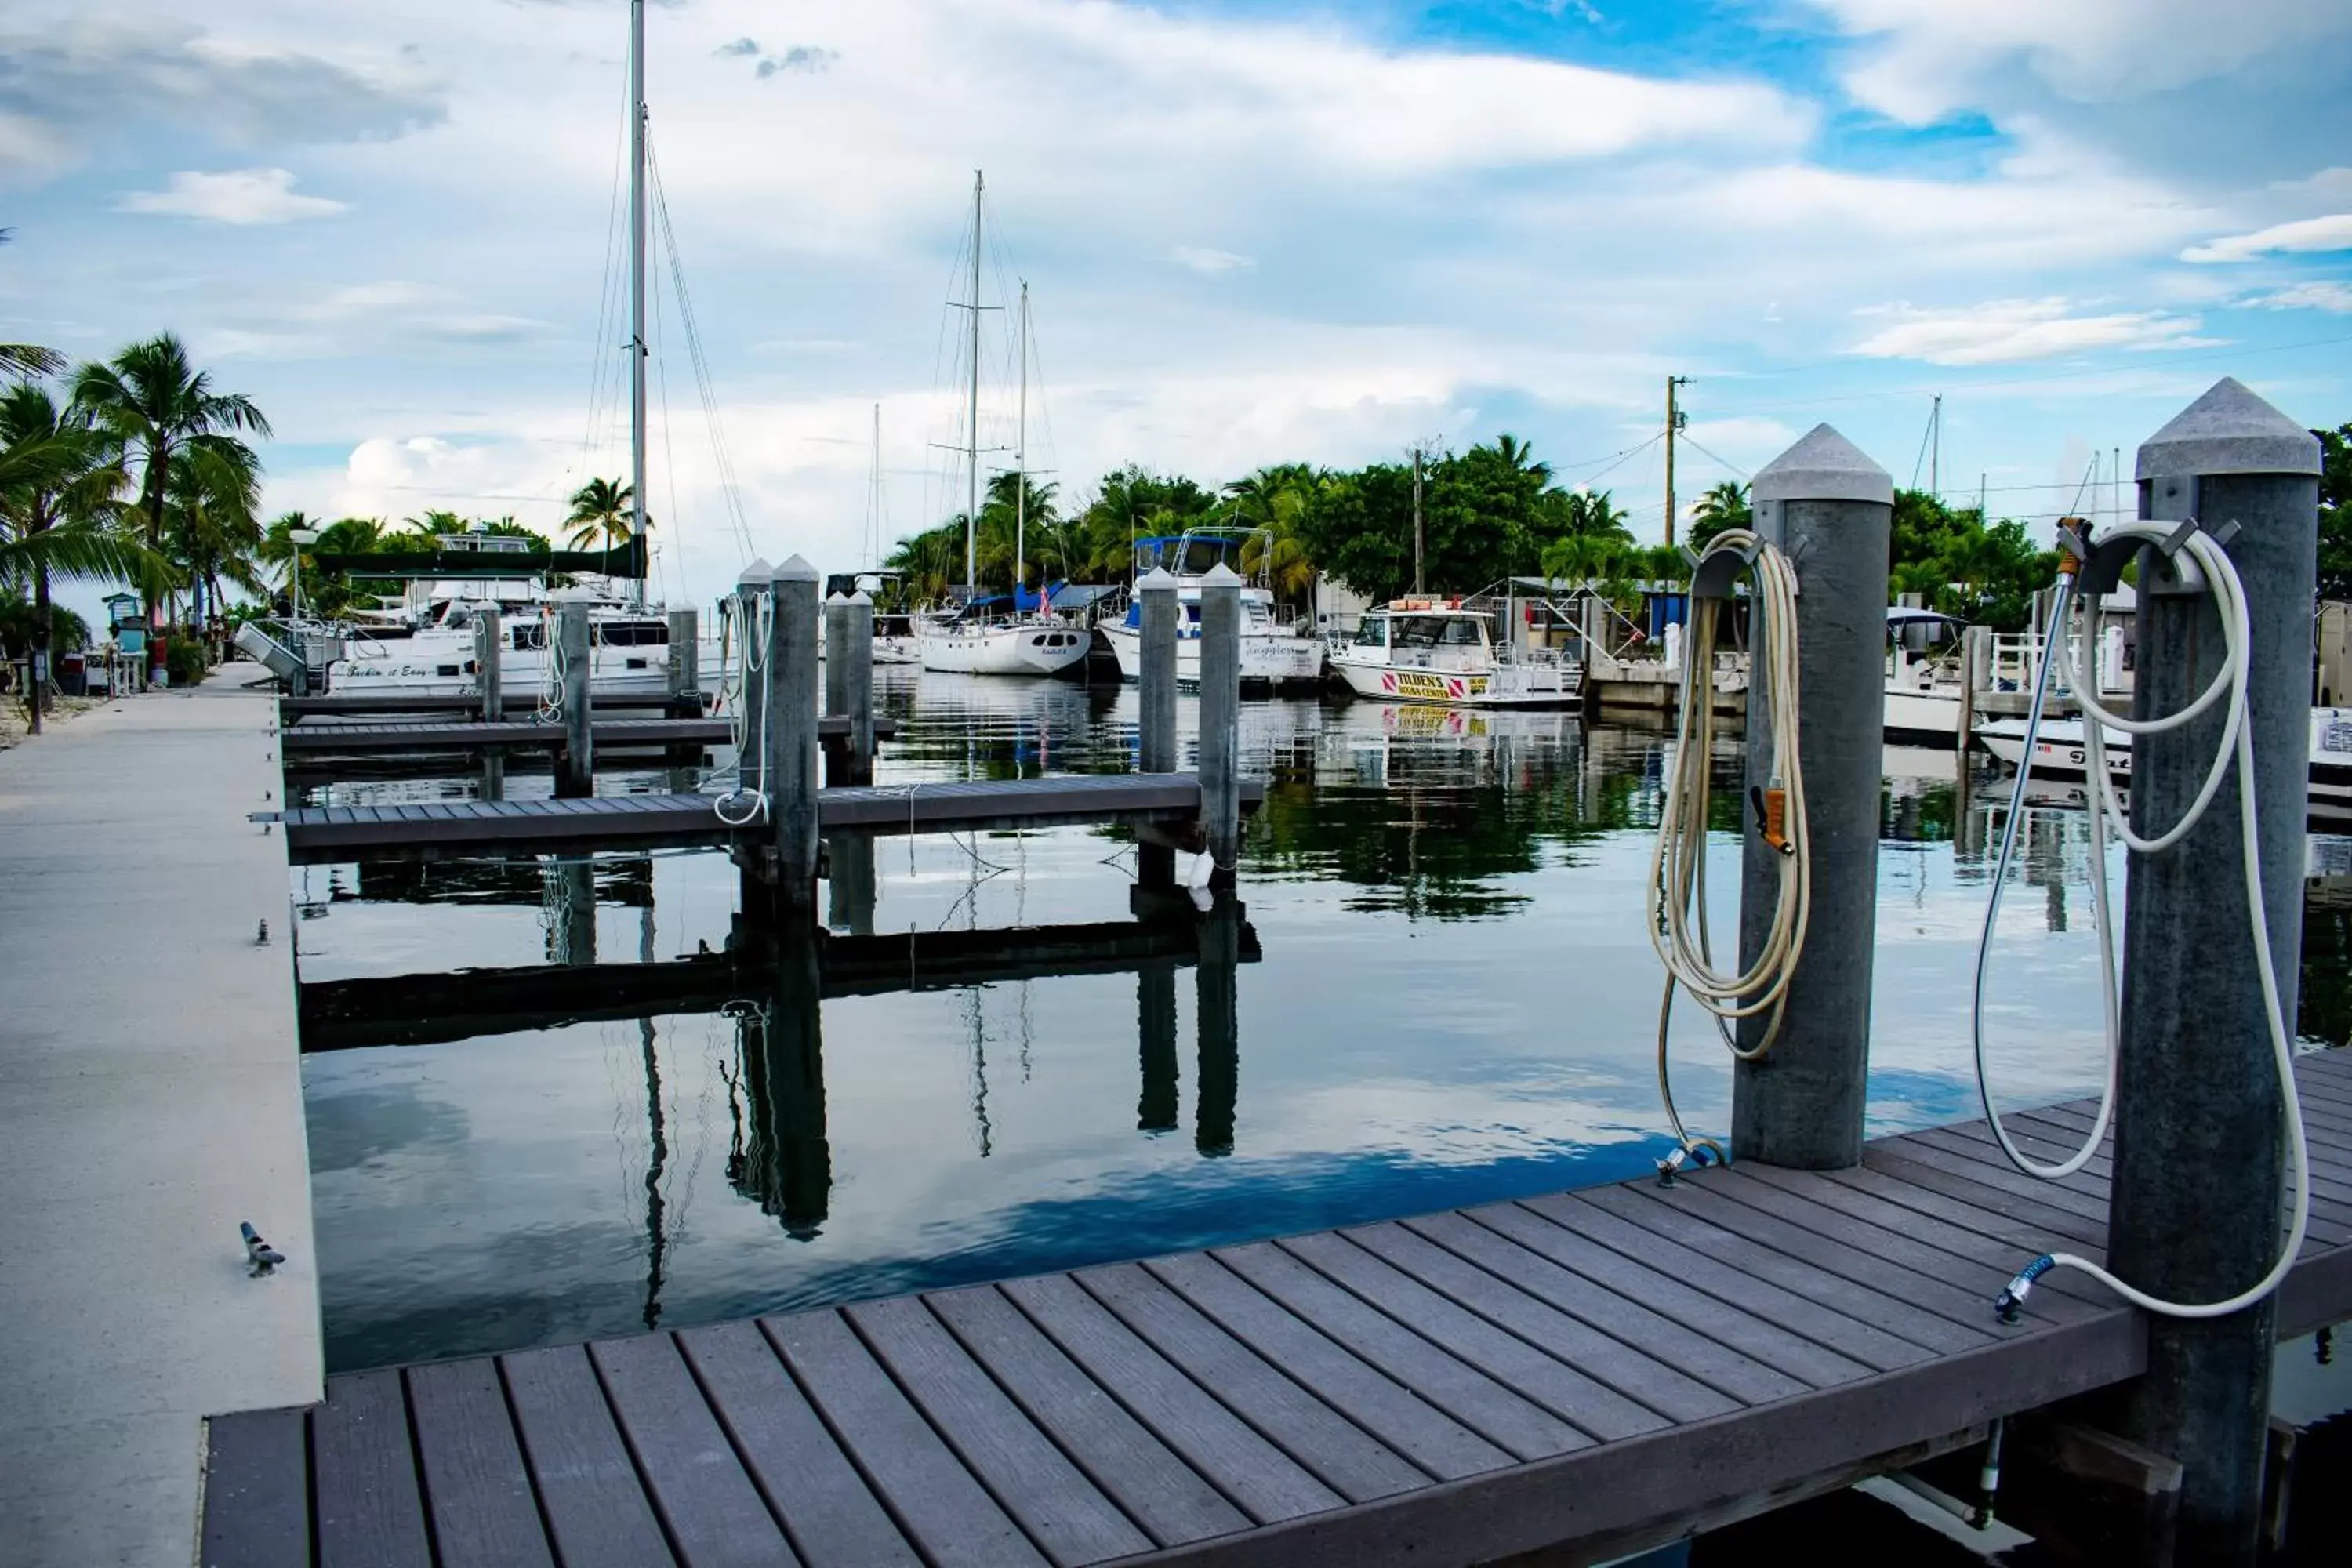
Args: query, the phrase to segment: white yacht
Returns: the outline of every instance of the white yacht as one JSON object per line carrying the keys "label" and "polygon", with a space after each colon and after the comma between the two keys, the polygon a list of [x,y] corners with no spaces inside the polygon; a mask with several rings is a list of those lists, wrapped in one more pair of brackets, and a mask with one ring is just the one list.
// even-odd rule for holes
{"label": "white yacht", "polygon": [[[2337,814],[2352,811],[2352,708],[2313,708],[2309,714],[2309,804],[2312,810]],[[2044,718],[2036,735],[2029,771],[2041,776],[2084,778],[2088,764],[2085,735],[2081,720]],[[1974,732],[1990,754],[2013,770],[2024,763],[2026,720],[2010,719],[1979,724]],[[2116,782],[2128,783],[2132,767],[2132,737],[2110,731],[2104,740],[2109,773]]]}
{"label": "white yacht", "polygon": [[1581,668],[1550,649],[1516,652],[1496,643],[1486,611],[1465,608],[1458,598],[1403,597],[1363,615],[1353,640],[1335,646],[1329,655],[1331,666],[1358,695],[1381,700],[1486,708],[1575,706],[1580,701]]}
{"label": "white yacht", "polygon": [[[1178,606],[1177,676],[1180,684],[1197,685],[1200,674],[1201,588],[1206,574],[1221,563],[1245,578],[1241,593],[1242,618],[1240,668],[1243,682],[1276,686],[1311,684],[1320,681],[1323,668],[1323,644],[1280,619],[1273,593],[1261,577],[1254,581],[1242,572],[1246,545],[1264,532],[1243,528],[1212,527],[1137,541],[1134,551],[1135,577],[1163,568],[1175,579]],[[1124,620],[1101,626],[1116,655],[1123,679],[1139,680],[1141,663],[1140,604],[1132,595]]]}
{"label": "white yacht", "polygon": [[1086,629],[1047,619],[996,620],[976,613],[945,622],[918,622],[919,658],[925,670],[1000,676],[1053,676],[1066,670],[1085,658],[1092,638]]}

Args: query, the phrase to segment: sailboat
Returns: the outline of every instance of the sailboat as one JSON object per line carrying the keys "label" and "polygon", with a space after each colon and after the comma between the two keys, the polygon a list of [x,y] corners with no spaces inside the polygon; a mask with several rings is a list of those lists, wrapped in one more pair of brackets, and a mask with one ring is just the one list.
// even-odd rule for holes
{"label": "sailboat", "polygon": [[[482,562],[481,574],[415,582],[403,611],[363,612],[369,624],[331,628],[328,637],[305,638],[306,646],[331,647],[322,673],[257,629],[238,643],[279,675],[306,683],[320,672],[328,694],[436,700],[478,694],[482,688],[476,656],[476,621],[495,607],[501,615],[499,674],[510,701],[531,691],[551,701],[558,677],[553,645],[555,611],[541,574],[510,559],[524,547],[514,538],[470,531],[438,536],[439,554],[465,553]],[[647,374],[648,117],[646,92],[646,0],[632,0],[630,22],[631,175],[629,242],[631,506],[628,532],[639,546],[639,574],[649,569],[643,548],[647,524]],[[591,697],[599,704],[661,703],[669,699],[669,626],[662,606],[647,605],[644,574],[621,590],[593,592],[589,605]],[[717,677],[725,655],[720,644],[705,637],[698,650],[699,668],[707,679]],[[394,557],[373,575],[411,576]]]}
{"label": "sailboat", "polygon": [[[1028,290],[1024,282],[1021,289],[1019,336],[1021,383],[1016,454],[1016,527],[1014,616],[1007,621],[987,617],[971,606],[954,621],[920,626],[918,632],[921,664],[926,670],[1004,676],[1051,676],[1083,662],[1089,650],[1092,634],[1044,616],[1025,619],[1017,613],[1025,548],[1025,444],[1029,342]],[[966,582],[976,584],[976,531],[981,501],[979,435],[981,282],[984,175],[975,172],[970,300],[953,306],[970,311],[970,376],[967,417],[968,504],[966,513]]]}

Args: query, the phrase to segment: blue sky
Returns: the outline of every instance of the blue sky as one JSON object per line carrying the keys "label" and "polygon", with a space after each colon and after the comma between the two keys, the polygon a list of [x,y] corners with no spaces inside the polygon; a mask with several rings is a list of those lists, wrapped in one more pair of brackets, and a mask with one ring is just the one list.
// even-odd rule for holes
{"label": "blue sky", "polygon": [[[1664,520],[1657,450],[1606,464],[1656,432],[1665,375],[1691,376],[1682,500],[1829,419],[1908,481],[1934,392],[1944,393],[1943,481],[2033,519],[2063,510],[2094,454],[2131,448],[2219,374],[2235,374],[2308,424],[2352,420],[2352,16],[2340,0],[1761,0],[1120,5],[1101,0],[680,0],[652,10],[650,84],[656,151],[745,523],[732,522],[664,257],[651,488],[667,592],[707,598],[755,551],[847,567],[862,556],[871,407],[882,404],[891,531],[919,527],[952,503],[940,452],[955,418],[944,312],[975,166],[992,193],[988,293],[1030,279],[1043,386],[1031,451],[1074,498],[1124,461],[1219,480],[1281,458],[1352,466],[1434,436],[1459,447],[1509,428],[1576,479],[1612,488],[1651,537]],[[0,38],[0,332],[90,356],[167,327],[270,414],[269,507],[402,517],[435,505],[551,525],[582,477],[625,468],[609,258],[627,11],[618,0],[383,0],[373,5],[16,0]],[[990,445],[1010,444],[1010,390],[990,387]]]}

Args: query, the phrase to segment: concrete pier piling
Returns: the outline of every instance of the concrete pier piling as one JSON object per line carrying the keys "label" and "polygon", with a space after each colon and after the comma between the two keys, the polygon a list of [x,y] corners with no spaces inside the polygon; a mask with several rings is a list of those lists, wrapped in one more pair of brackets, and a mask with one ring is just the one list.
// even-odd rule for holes
{"label": "concrete pier piling", "polygon": [[1238,859],[1240,840],[1238,720],[1240,704],[1241,577],[1221,563],[1205,576],[1201,593],[1199,772],[1207,849],[1214,863],[1213,886],[1231,887]]}
{"label": "concrete pier piling", "polygon": [[[1885,619],[1893,489],[1888,473],[1824,424],[1758,473],[1752,489],[1757,531],[1789,555],[1796,575],[1801,751],[1812,900],[1806,943],[1789,988],[1779,1036],[1764,1058],[1735,1065],[1732,1146],[1738,1158],[1802,1169],[1838,1169],[1858,1164],[1862,1154],[1869,1030],[1883,732]],[[1740,951],[1744,968],[1763,947],[1777,895],[1780,855],[1751,827],[1744,835]],[[1758,791],[1774,786],[1770,728],[1760,683],[1752,685],[1747,735],[1747,784]],[[1760,1044],[1770,1019],[1765,1015],[1740,1021],[1737,1035],[1744,1049]]]}
{"label": "concrete pier piling", "polygon": [[772,837],[774,886],[772,891],[778,912],[803,921],[814,919],[818,842],[818,639],[820,633],[819,576],[814,566],[797,553],[774,569],[772,589],[774,610],[767,670],[769,688],[764,778]]}
{"label": "concrete pier piling", "polygon": [[[1156,568],[1138,581],[1137,591],[1140,614],[1139,772],[1171,773],[1178,771],[1177,721],[1177,647],[1179,605],[1174,578],[1162,569]],[[1139,880],[1144,888],[1170,888],[1174,884],[1173,848],[1145,842],[1139,847]]]}
{"label": "concrete pier piling", "polygon": [[556,654],[561,670],[561,697],[566,742],[557,763],[556,792],[560,796],[583,797],[593,795],[593,741],[591,680],[593,655],[587,592],[577,588],[560,590],[551,596],[557,602]]}
{"label": "concrete pier piling", "polygon": [[846,711],[845,684],[848,635],[847,595],[836,593],[825,598],[823,605],[824,639],[824,710],[829,715],[839,715]]}
{"label": "concrete pier piling", "polygon": [[698,713],[700,710],[701,678],[698,664],[698,613],[692,607],[667,611],[667,664],[668,689],[674,710],[689,707]]}
{"label": "concrete pier piling", "polygon": [[[2188,837],[2164,854],[2131,858],[2127,887],[2109,1263],[2120,1277],[2162,1299],[2191,1302],[2226,1299],[2259,1280],[2279,1247],[2283,1196],[2281,1103],[2244,897],[2240,803],[2233,773]],[[2297,1008],[2319,450],[2310,434],[2233,380],[2223,379],[2140,447],[2137,465],[2141,518],[2238,527],[2225,547],[2243,583],[2251,616],[2251,722],[2269,942],[2288,1026]],[[2125,1436],[2180,1461],[2179,1561],[2251,1564],[2256,1557],[2276,1300],[2218,1320],[2149,1319],[2147,1373],[2122,1395],[2119,1425]],[[2209,684],[2224,659],[2219,614],[2210,594],[2169,591],[2158,551],[2141,553],[2135,719],[2178,712]],[[2134,739],[2130,809],[2135,831],[2148,837],[2178,823],[2202,784],[2225,724],[2220,704],[2180,729]]]}
{"label": "concrete pier piling", "polygon": [[487,722],[500,722],[504,717],[502,679],[503,631],[499,609],[493,603],[477,609],[474,621],[476,674],[482,720]]}

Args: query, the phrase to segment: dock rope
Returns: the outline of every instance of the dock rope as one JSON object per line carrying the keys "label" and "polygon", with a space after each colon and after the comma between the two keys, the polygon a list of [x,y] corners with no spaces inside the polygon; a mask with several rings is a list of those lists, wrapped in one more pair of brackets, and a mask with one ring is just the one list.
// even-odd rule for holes
{"label": "dock rope", "polygon": [[[1803,950],[1811,903],[1809,833],[1798,731],[1800,689],[1796,571],[1784,552],[1749,530],[1728,530],[1714,537],[1706,556],[1731,551],[1747,558],[1756,582],[1751,680],[1769,714],[1768,786],[1754,793],[1755,829],[1778,854],[1778,889],[1771,921],[1753,963],[1736,972],[1717,968],[1711,953],[1706,865],[1716,731],[1712,675],[1723,598],[1692,595],[1690,637],[1685,640],[1676,740],[1649,872],[1649,934],[1666,974],[1658,1016],[1657,1061],[1661,1097],[1680,1149],[1659,1166],[1664,1182],[1687,1160],[1728,1162],[1720,1144],[1688,1134],[1674,1104],[1668,1062],[1668,1028],[1678,987],[1712,1016],[1720,1037],[1736,1059],[1752,1061],[1764,1058],[1779,1037],[1789,985]],[[1729,1026],[1740,1019],[1769,1015],[1762,1037],[1752,1048],[1739,1047]]]}
{"label": "dock rope", "polygon": [[539,623],[541,654],[541,677],[534,717],[536,722],[550,724],[562,723],[565,710],[563,695],[567,667],[558,626],[551,612],[542,607]]}
{"label": "dock rope", "polygon": [[[2065,1252],[2046,1253],[2024,1268],[1995,1300],[1998,1317],[2012,1323],[2034,1281],[2053,1266],[2082,1270],[2143,1310],[2179,1319],[2228,1316],[2275,1291],[2302,1249],[2309,1219],[2308,1153],[2293,1068],[2293,1049],[2275,970],[2261,873],[2252,742],[2247,710],[2251,670],[2250,612],[2242,581],[2221,542],[2200,527],[2181,538],[2177,524],[2129,521],[2111,526],[2096,542],[2133,539],[2188,556],[2219,609],[2225,655],[2221,668],[2200,694],[2173,714],[2139,721],[2103,706],[2095,679],[2086,678],[2073,626],[2081,625],[2084,642],[2096,636],[2103,595],[2073,593],[2082,562],[2070,552],[2062,555],[2062,575],[2035,680],[2021,752],[1979,948],[1971,1027],[1979,1098],[1996,1139],[2010,1162],[2025,1174],[2053,1181],[2081,1171],[2102,1145],[2111,1122],[2120,1044],[2120,1011],[2105,855],[2110,816],[2117,837],[2135,854],[2158,855],[2182,841],[2216,799],[2231,761],[2236,761],[2245,898],[2287,1133],[2292,1215],[2284,1244],[2270,1270],[2256,1284],[2224,1300],[2191,1304],[2165,1300],[2140,1290],[2091,1260]],[[1984,1048],[1983,1000],[1990,942],[2019,828],[2052,665],[2061,660],[2084,719],[2095,923],[2100,948],[2106,1074],[2094,1126],[2079,1151],[2055,1166],[2036,1163],[2017,1148],[1994,1106]],[[2226,699],[2223,730],[2212,764],[2195,799],[2171,828],[2147,838],[2134,833],[2119,801],[2106,760],[2105,731],[2137,736],[2158,734],[2185,725]],[[2068,623],[2070,599],[2079,609],[2079,621]]]}
{"label": "dock rope", "polygon": [[[721,700],[728,708],[730,741],[735,752],[734,786],[713,799],[713,812],[726,826],[743,828],[761,819],[771,807],[765,769],[765,740],[769,721],[771,683],[765,676],[774,616],[773,594],[738,594],[721,601],[722,643],[740,629],[742,653],[730,668],[722,660]],[[752,731],[749,721],[751,695],[756,690],[760,710],[757,747],[751,743]],[[745,785],[746,769],[758,774],[758,787]]]}

